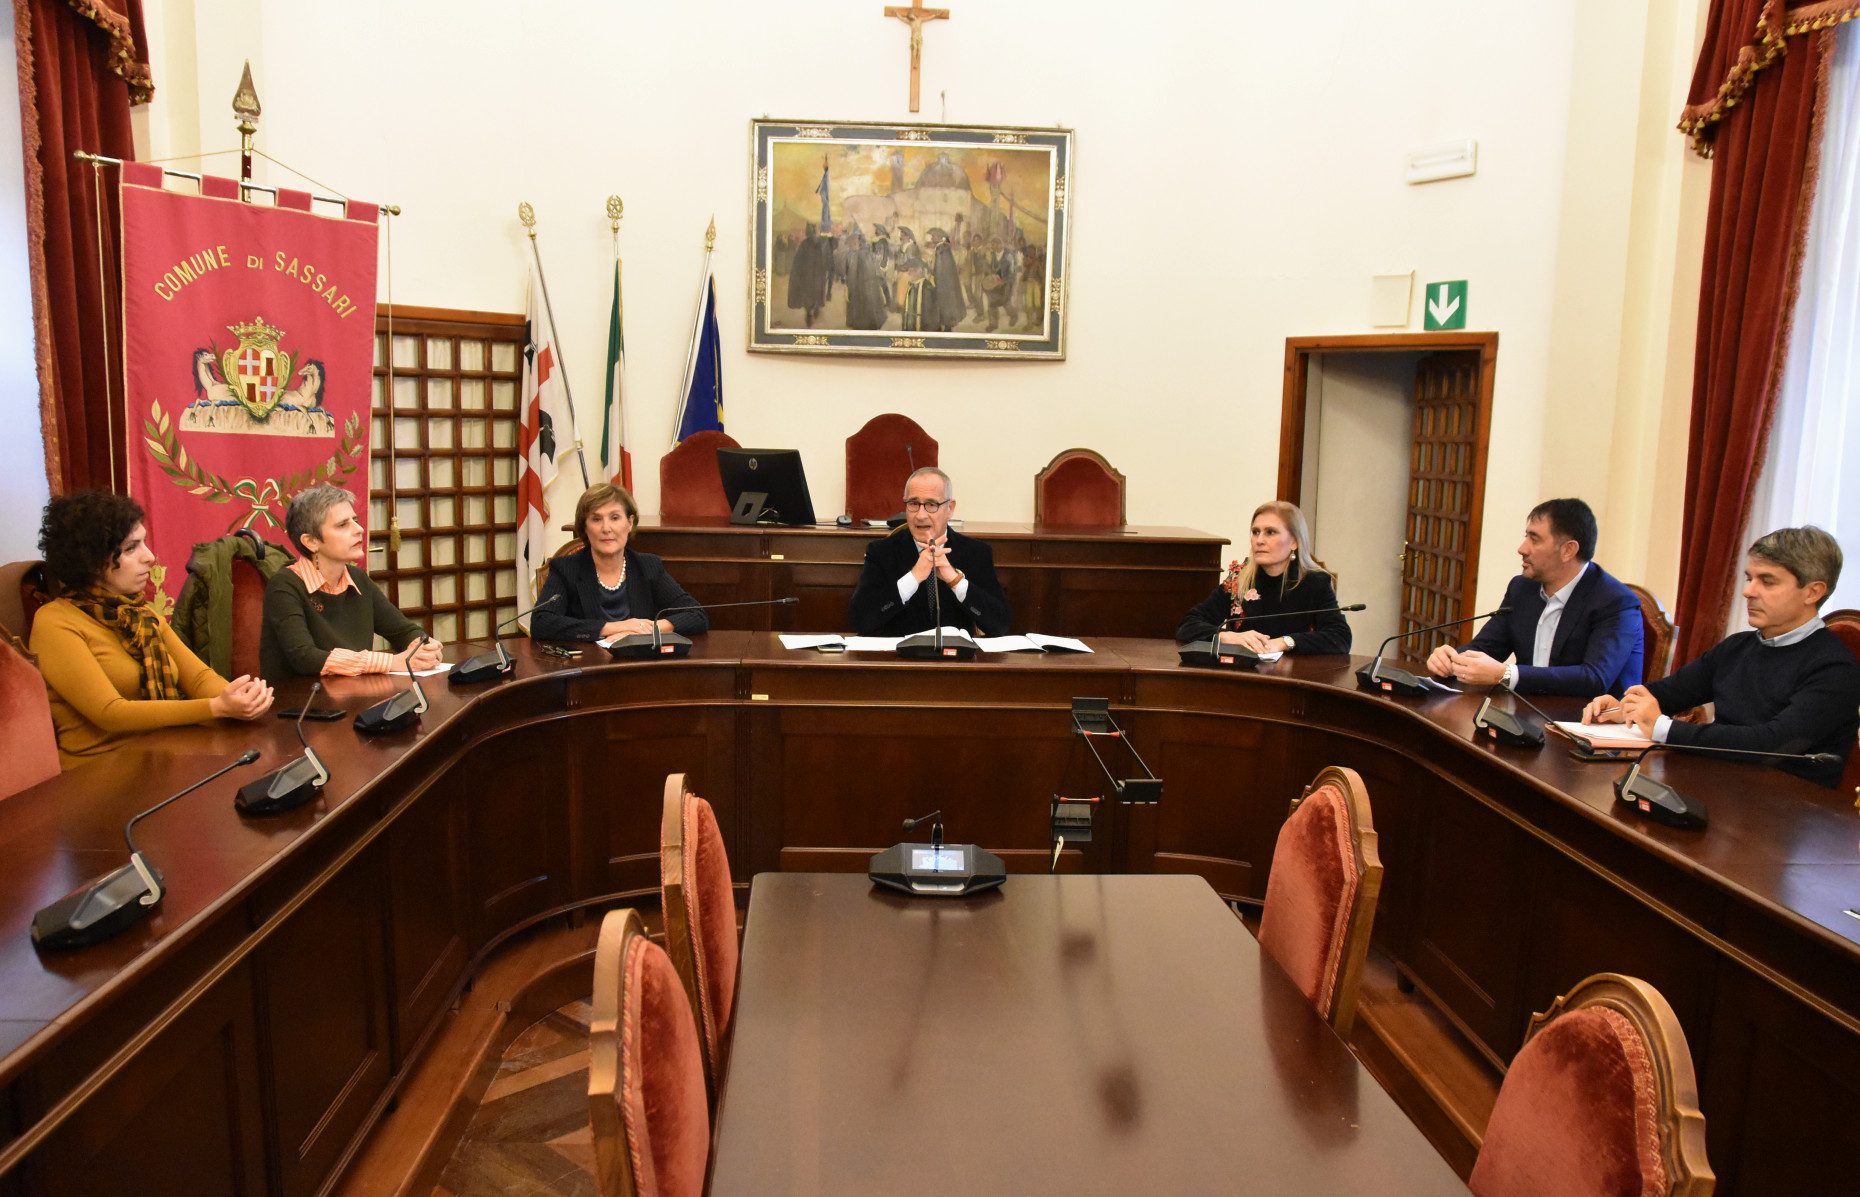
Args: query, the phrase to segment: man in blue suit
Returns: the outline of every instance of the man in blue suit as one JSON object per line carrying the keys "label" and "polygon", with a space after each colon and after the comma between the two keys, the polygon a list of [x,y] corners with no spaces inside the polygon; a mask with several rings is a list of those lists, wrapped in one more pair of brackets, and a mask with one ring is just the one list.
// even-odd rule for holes
{"label": "man in blue suit", "polygon": [[1553,499],[1540,504],[1530,512],[1519,552],[1522,573],[1509,584],[1503,603],[1509,612],[1490,621],[1471,642],[1461,647],[1442,645],[1429,656],[1426,667],[1435,675],[1477,685],[1504,685],[1519,692],[1585,696],[1618,693],[1642,679],[1643,627],[1639,602],[1633,593],[1592,561],[1598,524],[1589,506],[1580,499]]}

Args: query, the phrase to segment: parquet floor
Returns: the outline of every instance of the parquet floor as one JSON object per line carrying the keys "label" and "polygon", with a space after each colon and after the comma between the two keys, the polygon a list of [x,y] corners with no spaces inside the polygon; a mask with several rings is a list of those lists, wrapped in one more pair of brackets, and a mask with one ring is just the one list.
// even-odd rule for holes
{"label": "parquet floor", "polygon": [[561,1007],[522,1032],[503,1053],[493,1079],[443,1172],[433,1197],[540,1197],[565,1194],[574,1197],[594,1197],[596,1190],[594,1156],[587,1104],[589,1005],[584,999]]}

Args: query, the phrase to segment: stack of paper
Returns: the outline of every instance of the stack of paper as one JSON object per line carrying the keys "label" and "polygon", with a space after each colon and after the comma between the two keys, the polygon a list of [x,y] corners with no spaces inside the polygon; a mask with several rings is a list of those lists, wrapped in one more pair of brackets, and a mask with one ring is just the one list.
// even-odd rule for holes
{"label": "stack of paper", "polygon": [[1572,739],[1586,742],[1596,748],[1619,749],[1634,749],[1651,747],[1655,743],[1632,724],[1621,724],[1585,723],[1570,721],[1558,721],[1551,724],[1558,732]]}
{"label": "stack of paper", "polygon": [[1000,652],[1033,651],[1045,652],[1057,650],[1084,653],[1089,653],[1093,651],[1081,641],[1073,638],[1033,633],[1028,634],[977,638],[976,643],[985,652]]}

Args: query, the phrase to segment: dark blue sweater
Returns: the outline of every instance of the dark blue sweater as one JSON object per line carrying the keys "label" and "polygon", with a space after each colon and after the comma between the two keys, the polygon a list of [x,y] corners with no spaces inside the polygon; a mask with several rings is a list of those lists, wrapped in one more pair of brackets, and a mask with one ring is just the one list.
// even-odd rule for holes
{"label": "dark blue sweater", "polygon": [[1796,644],[1766,648],[1754,630],[1730,636],[1675,673],[1647,686],[1665,714],[1674,714],[1708,702],[1715,703],[1715,721],[1709,724],[1672,723],[1667,742],[1723,748],[1795,753],[1833,753],[1842,763],[1828,766],[1777,762],[1777,767],[1829,787],[1837,785],[1860,728],[1860,664],[1835,634],[1822,627]]}

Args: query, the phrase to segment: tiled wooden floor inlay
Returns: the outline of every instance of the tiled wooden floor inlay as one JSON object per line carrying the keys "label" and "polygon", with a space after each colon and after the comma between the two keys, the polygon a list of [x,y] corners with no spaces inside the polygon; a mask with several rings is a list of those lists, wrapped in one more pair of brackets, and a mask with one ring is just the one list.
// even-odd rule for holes
{"label": "tiled wooden floor inlay", "polygon": [[504,1053],[482,1101],[444,1171],[433,1197],[541,1197],[559,1194],[593,1197],[596,1191],[594,1158],[587,1103],[589,1004],[586,1000],[569,1003],[519,1034]]}

